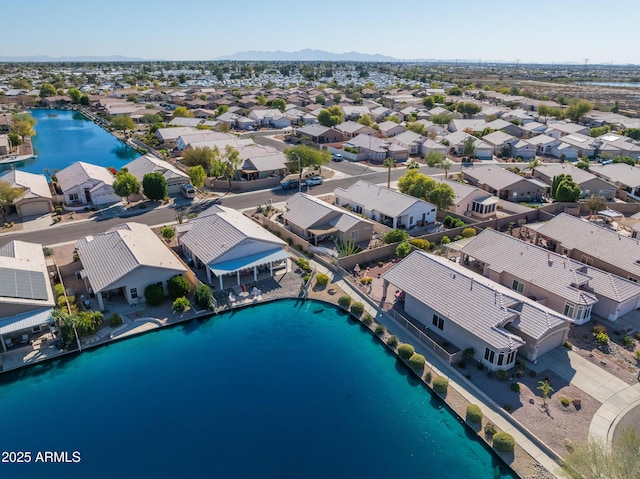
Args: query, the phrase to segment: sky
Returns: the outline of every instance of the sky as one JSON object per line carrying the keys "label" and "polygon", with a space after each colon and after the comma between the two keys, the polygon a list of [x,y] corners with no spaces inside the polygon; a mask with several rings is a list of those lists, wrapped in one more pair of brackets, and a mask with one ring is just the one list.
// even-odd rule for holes
{"label": "sky", "polygon": [[240,51],[295,51],[308,48],[340,53],[352,51],[391,56],[402,59],[427,59],[518,62],[523,63],[589,63],[640,64],[640,29],[637,25],[640,9],[639,0],[540,0],[533,2],[518,0],[455,0],[435,2],[431,0],[400,0],[393,2],[378,0],[318,0],[259,0],[108,0],[0,0],[2,24],[0,31],[0,56],[107,56],[118,55],[147,59],[180,60],[210,60]]}

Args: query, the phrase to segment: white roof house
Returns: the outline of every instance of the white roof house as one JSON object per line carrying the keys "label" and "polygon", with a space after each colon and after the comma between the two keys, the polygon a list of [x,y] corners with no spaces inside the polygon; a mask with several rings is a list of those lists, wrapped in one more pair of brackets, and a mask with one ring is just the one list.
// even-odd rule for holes
{"label": "white roof house", "polygon": [[355,243],[371,241],[373,231],[373,223],[355,214],[304,193],[297,193],[286,202],[286,211],[283,216],[284,224],[292,231],[306,240],[315,242],[327,236],[332,236],[343,242],[353,241]]}
{"label": "white roof house", "polygon": [[7,172],[0,176],[0,181],[4,181],[15,187],[21,188],[23,191],[22,195],[13,202],[20,217],[36,215],[43,215],[52,212],[52,198],[48,183],[44,175],[35,174],[16,169]]}
{"label": "white roof house", "polygon": [[208,282],[212,284],[212,274],[218,277],[220,289],[223,289],[223,280],[226,275],[237,276],[237,284],[240,285],[240,272],[244,270],[252,270],[256,281],[259,267],[269,267],[272,276],[274,267],[288,258],[290,254],[286,251],[287,243],[274,235],[238,211],[218,205],[214,205],[201,213],[199,217],[177,227],[178,241],[187,257],[197,264],[205,264]]}
{"label": "white roof house", "polygon": [[407,229],[435,222],[436,216],[436,206],[423,200],[404,194],[394,190],[361,180],[359,180],[347,189],[337,188],[333,191],[336,197],[336,204],[340,206],[348,206],[355,212],[394,228],[402,227]]}
{"label": "white roof house", "polygon": [[91,288],[96,295],[101,310],[105,309],[104,298],[114,294],[122,294],[129,304],[144,302],[144,290],[149,285],[161,283],[166,294],[168,280],[177,275],[184,275],[188,269],[178,258],[147,225],[131,222],[118,225],[103,233],[82,238],[75,244],[82,266],[81,275],[84,279],[88,289]]}
{"label": "white roof house", "polygon": [[566,338],[570,323],[566,317],[459,265],[442,258],[419,251],[415,251],[382,275],[386,289],[389,283],[405,293],[404,310],[416,327],[424,332],[436,334],[461,349],[473,348],[478,359],[491,369],[510,369],[515,363],[518,350],[531,360],[535,360],[544,353],[562,344]]}
{"label": "white roof house", "polygon": [[640,306],[640,285],[631,281],[533,245],[508,235],[492,230],[485,230],[460,249],[464,258],[471,257],[482,264],[484,275],[493,280],[526,296],[531,297],[580,324],[589,321],[592,309],[595,314],[613,321]]}
{"label": "white roof house", "polygon": [[115,178],[107,168],[83,162],[76,162],[56,173],[57,181],[64,195],[66,204],[77,205],[90,204],[99,205],[118,202],[122,199],[115,193],[112,186]]}
{"label": "white roof house", "polygon": [[129,172],[142,184],[145,175],[151,173],[161,173],[166,180],[169,194],[178,194],[182,185],[189,183],[190,179],[188,175],[168,161],[162,160],[151,155],[145,155],[136,159],[125,165]]}

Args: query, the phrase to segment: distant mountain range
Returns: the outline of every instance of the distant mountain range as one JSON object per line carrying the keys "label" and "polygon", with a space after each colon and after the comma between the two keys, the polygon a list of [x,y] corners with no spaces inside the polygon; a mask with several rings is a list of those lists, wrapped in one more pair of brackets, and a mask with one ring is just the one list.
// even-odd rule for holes
{"label": "distant mountain range", "polygon": [[235,61],[333,61],[338,62],[342,61],[367,62],[398,62],[407,61],[388,56],[377,54],[368,54],[356,52],[336,53],[312,49],[305,49],[291,52],[280,51],[243,51],[232,54],[219,57],[213,60],[220,61],[228,60]]}
{"label": "distant mountain range", "polygon": [[118,55],[108,56],[73,56],[53,57],[45,55],[37,55],[33,56],[0,56],[0,62],[40,62],[49,63],[72,62],[130,62],[149,61],[141,58],[127,57]]}

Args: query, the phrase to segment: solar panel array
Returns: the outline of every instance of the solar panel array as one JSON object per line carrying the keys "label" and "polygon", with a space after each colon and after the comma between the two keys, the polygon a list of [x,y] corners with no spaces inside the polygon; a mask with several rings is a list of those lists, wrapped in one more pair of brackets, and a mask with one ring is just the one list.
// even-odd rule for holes
{"label": "solar panel array", "polygon": [[45,275],[40,271],[19,270],[0,267],[0,297],[18,298],[22,299],[39,300],[48,300],[46,280]]}

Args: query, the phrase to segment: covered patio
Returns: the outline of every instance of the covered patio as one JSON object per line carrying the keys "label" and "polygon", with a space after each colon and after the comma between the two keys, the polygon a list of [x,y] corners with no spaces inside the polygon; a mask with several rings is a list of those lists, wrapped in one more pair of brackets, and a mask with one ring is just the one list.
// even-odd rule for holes
{"label": "covered patio", "polygon": [[225,289],[225,279],[235,278],[235,285],[239,286],[243,284],[243,278],[251,274],[253,282],[258,281],[258,276],[261,271],[268,270],[269,277],[273,277],[277,270],[284,269],[284,272],[289,272],[290,268],[288,259],[290,255],[285,249],[278,249],[254,254],[222,262],[209,264],[206,268],[207,282],[213,285],[213,280],[212,275],[218,279],[218,285],[219,289]]}

